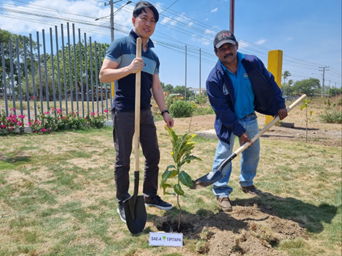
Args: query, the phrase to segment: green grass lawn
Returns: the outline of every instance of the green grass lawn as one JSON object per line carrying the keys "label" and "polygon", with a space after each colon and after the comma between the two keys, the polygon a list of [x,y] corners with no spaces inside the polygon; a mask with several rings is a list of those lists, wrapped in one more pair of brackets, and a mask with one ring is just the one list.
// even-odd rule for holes
{"label": "green grass lawn", "polygon": [[[174,248],[148,247],[149,232],[157,231],[152,222],[159,216],[177,217],[179,211],[176,207],[166,213],[148,209],[148,224],[142,234],[132,236],[120,219],[116,211],[115,189],[113,170],[115,152],[112,141],[112,129],[107,127],[97,130],[61,132],[49,135],[26,134],[19,136],[0,136],[0,255],[138,255],[143,251],[147,255],[186,255]],[[260,202],[271,206],[281,218],[290,218],[303,225],[307,231],[308,239],[287,240],[278,245],[277,250],[292,255],[338,255],[341,251],[341,219],[342,215],[341,198],[341,149],[337,148],[296,142],[261,139],[261,159],[255,181],[258,188],[268,193],[268,197],[261,197]],[[200,190],[189,190],[185,188],[186,197],[180,198],[184,215],[194,216],[199,214],[211,216],[210,212],[215,213],[219,212],[210,187]],[[193,162],[185,167],[188,173],[195,179],[210,171],[216,147],[216,141],[195,137],[197,144],[193,154],[202,158],[202,162]],[[171,146],[165,130],[158,130],[158,136],[161,153],[160,175],[171,162]],[[241,201],[249,199],[238,188],[238,177],[239,160],[235,159],[233,165],[234,176],[231,183],[234,189],[232,200]],[[191,255],[196,255],[196,240],[185,239],[184,246]],[[168,195],[162,197],[176,205],[175,196]],[[143,169],[143,157],[140,157],[141,167]],[[141,183],[143,175],[141,170]]]}

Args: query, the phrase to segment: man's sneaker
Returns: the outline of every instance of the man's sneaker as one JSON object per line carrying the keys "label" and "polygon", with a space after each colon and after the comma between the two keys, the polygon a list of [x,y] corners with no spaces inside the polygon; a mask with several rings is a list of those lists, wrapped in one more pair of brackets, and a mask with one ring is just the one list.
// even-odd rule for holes
{"label": "man's sneaker", "polygon": [[126,223],[126,218],[125,214],[124,205],[123,203],[119,203],[118,205],[117,212],[118,212],[120,217],[122,221]]}
{"label": "man's sneaker", "polygon": [[152,197],[145,198],[145,205],[148,206],[154,206],[160,209],[165,210],[169,210],[173,208],[174,207],[170,204],[164,201],[157,195],[156,195]]}
{"label": "man's sneaker", "polygon": [[260,194],[260,191],[253,185],[250,186],[242,187],[241,188],[244,193],[250,194],[255,196]]}
{"label": "man's sneaker", "polygon": [[222,198],[217,198],[217,201],[219,206],[223,211],[227,212],[231,212],[232,210],[232,206],[229,198],[228,197],[224,197]]}

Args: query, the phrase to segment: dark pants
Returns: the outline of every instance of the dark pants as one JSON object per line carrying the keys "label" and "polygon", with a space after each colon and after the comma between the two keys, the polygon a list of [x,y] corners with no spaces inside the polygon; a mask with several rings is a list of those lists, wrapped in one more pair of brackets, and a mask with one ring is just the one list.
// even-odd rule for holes
{"label": "dark pants", "polygon": [[[119,203],[130,197],[129,191],[129,181],[130,159],[132,151],[132,144],[134,132],[135,114],[134,112],[118,112],[114,110],[112,113],[113,125],[113,133],[114,145],[116,152],[116,158],[115,162],[114,175],[116,187],[116,196]],[[143,191],[145,197],[153,196],[157,194],[158,184],[158,178],[160,154],[157,138],[156,127],[154,123],[153,117],[150,109],[146,110],[142,110],[140,116],[140,143],[145,160]]]}

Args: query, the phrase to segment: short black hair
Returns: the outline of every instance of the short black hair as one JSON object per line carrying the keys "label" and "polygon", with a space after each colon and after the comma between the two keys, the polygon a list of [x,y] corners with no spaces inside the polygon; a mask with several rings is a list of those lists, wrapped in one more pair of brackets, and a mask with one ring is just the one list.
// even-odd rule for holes
{"label": "short black hair", "polygon": [[146,10],[144,9],[148,8],[151,9],[154,14],[155,21],[158,22],[159,18],[159,13],[157,9],[150,3],[146,1],[139,1],[135,6],[134,10],[133,11],[133,17],[137,18],[142,12],[145,12],[146,14]]}

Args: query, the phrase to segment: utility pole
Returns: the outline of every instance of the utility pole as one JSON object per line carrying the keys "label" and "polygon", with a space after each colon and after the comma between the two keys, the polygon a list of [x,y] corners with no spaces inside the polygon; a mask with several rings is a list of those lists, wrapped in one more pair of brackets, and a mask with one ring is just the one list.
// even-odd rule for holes
{"label": "utility pole", "polygon": [[186,100],[186,95],[187,81],[187,45],[185,45],[185,95],[184,99]]}
{"label": "utility pole", "polygon": [[[104,6],[110,5],[110,22],[111,38],[111,42],[115,41],[114,40],[114,15],[126,5],[127,5],[133,2],[131,1],[129,1],[124,4],[114,13],[114,4],[118,2],[123,1],[121,0],[115,1],[111,0],[110,1],[109,3],[104,3]],[[103,16],[105,17],[96,18],[95,21],[99,20],[103,18],[108,18],[108,16]]]}
{"label": "utility pole", "polygon": [[235,6],[235,0],[230,0],[230,9],[229,24],[229,29],[234,35],[234,18],[235,10],[234,12]]}
{"label": "utility pole", "polygon": [[324,95],[324,85],[325,71],[329,71],[328,66],[323,66],[325,67],[320,67],[320,70],[318,71],[323,71],[322,85],[321,96],[322,98]]}
{"label": "utility pole", "polygon": [[199,97],[201,97],[201,47],[199,50]]}
{"label": "utility pole", "polygon": [[114,4],[113,0],[110,0],[110,21],[111,37],[111,42],[115,41],[114,40]]}

